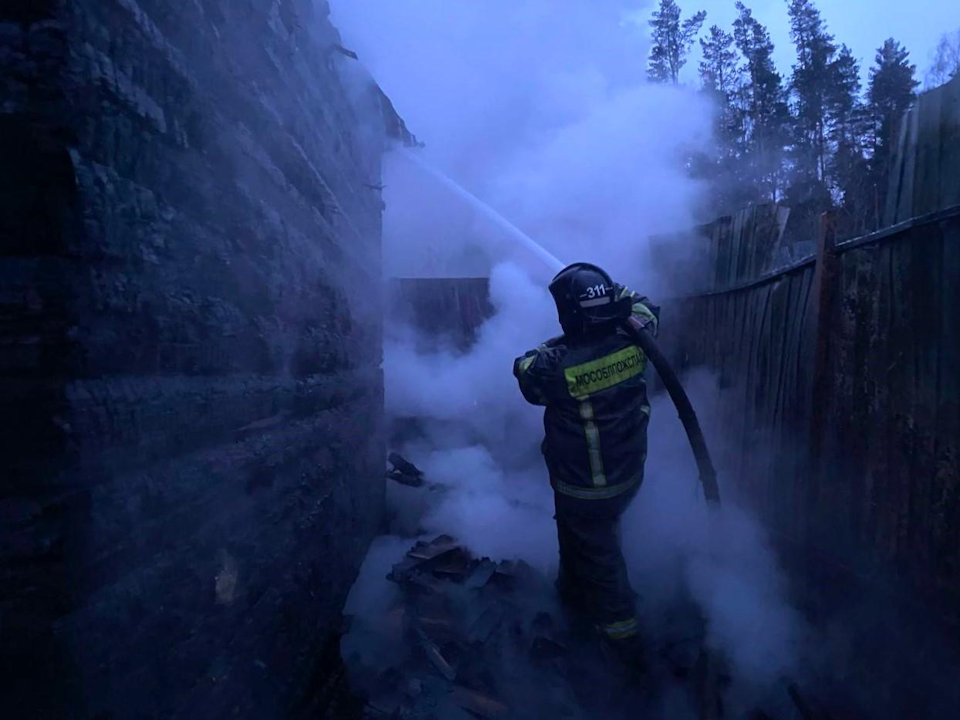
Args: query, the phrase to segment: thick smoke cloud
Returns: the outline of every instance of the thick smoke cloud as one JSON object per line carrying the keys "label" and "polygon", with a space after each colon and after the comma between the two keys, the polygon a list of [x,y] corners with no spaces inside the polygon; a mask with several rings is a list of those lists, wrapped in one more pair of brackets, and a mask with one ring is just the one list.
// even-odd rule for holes
{"label": "thick smoke cloud", "polygon": [[[560,257],[620,265],[633,283],[641,279],[646,260],[643,240],[649,233],[689,225],[701,188],[683,177],[683,157],[709,141],[710,109],[689,91],[640,85],[645,66],[646,28],[632,20],[638,4],[624,0],[585,0],[509,2],[351,0],[333,3],[333,17],[349,46],[358,52],[411,128],[428,145],[422,152],[430,162],[491,204]],[[388,209],[385,252],[388,274],[413,276],[483,274],[514,251],[475,213],[409,162],[396,155],[388,160],[384,196]]]}
{"label": "thick smoke cloud", "polygon": [[[448,0],[393,1],[345,0],[333,3],[333,19],[392,100],[412,131],[426,143],[424,158],[491,205],[565,261],[588,260],[607,266],[617,279],[658,299],[673,293],[650,267],[649,234],[691,225],[703,190],[685,175],[684,158],[709,144],[710,110],[694,91],[644,85],[645,27],[633,23],[638,3],[615,0],[532,0],[527,2]],[[424,433],[402,450],[442,486],[425,497],[422,490],[390,489],[403,527],[455,534],[477,553],[499,559],[521,558],[549,572],[557,566],[551,495],[539,450],[542,411],[524,404],[511,373],[512,358],[560,331],[544,282],[548,272],[472,208],[398,152],[389,157],[384,184],[386,275],[415,277],[489,275],[495,312],[467,354],[451,348],[425,354],[414,330],[388,322],[384,363],[389,417],[421,419]],[[732,507],[710,516],[695,492],[696,473],[679,422],[663,397],[654,401],[647,481],[625,520],[625,551],[651,627],[681,594],[692,595],[707,617],[709,638],[753,684],[768,685],[792,668],[798,626],[785,600],[776,565],[754,520]],[[354,611],[370,615],[378,592],[367,570],[351,601]],[[382,541],[370,558],[382,568],[403,546]],[[710,405],[712,381],[696,382],[695,402]]]}
{"label": "thick smoke cloud", "polygon": [[555,313],[548,292],[511,263],[497,265],[491,276],[491,301],[496,313],[481,327],[476,344],[466,355],[452,349],[420,354],[408,328],[387,335],[385,350],[386,409],[389,417],[426,419],[425,437],[407,449],[431,479],[444,486],[438,502],[418,521],[425,531],[454,533],[478,553],[500,558],[520,557],[545,570],[556,562],[556,541],[552,518],[552,498],[544,476],[537,438],[542,435],[542,411],[518,401],[516,382],[511,372],[513,358],[536,338],[545,338],[557,333]]}

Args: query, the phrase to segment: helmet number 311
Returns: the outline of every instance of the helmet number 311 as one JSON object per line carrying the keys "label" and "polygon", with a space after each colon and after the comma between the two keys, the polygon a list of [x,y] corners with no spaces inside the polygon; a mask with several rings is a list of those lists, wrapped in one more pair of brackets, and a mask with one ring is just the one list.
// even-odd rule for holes
{"label": "helmet number 311", "polygon": [[607,288],[602,283],[597,285],[588,287],[586,294],[589,299],[594,299],[598,297],[605,296],[607,292]]}

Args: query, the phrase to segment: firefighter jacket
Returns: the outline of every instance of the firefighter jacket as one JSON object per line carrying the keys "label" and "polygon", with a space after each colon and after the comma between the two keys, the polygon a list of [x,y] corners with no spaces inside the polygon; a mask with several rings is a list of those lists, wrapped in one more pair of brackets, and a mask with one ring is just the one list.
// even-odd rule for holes
{"label": "firefighter jacket", "polygon": [[[644,377],[647,357],[624,330],[616,327],[597,335],[555,338],[515,360],[514,369],[522,394],[528,402],[545,407],[544,419],[545,437],[542,448],[553,488],[559,493],[581,499],[608,499],[636,489],[642,481],[646,450],[646,437],[650,411]],[[620,299],[627,293],[634,299],[632,310],[651,333],[657,333],[660,310],[646,299],[620,285],[618,292]]]}

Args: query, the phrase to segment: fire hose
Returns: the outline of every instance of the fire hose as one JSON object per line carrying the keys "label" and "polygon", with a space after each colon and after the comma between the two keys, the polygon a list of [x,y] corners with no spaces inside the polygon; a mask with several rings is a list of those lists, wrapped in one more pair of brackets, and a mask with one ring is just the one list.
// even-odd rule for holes
{"label": "fire hose", "polygon": [[719,505],[720,501],[717,474],[695,411],[684,389],[671,365],[651,335],[636,317],[630,317],[624,324],[625,328],[654,366],[675,406],[686,433],[698,467],[699,477],[706,500],[712,505]]}

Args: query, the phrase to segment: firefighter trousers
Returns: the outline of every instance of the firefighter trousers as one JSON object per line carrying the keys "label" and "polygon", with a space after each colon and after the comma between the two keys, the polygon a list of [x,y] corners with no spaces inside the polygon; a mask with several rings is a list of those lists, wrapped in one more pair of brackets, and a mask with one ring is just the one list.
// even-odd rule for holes
{"label": "firefighter trousers", "polygon": [[590,617],[608,638],[615,641],[633,638],[637,632],[637,620],[635,612],[635,595],[630,585],[621,545],[620,517],[636,494],[636,490],[614,498],[598,500],[583,500],[555,492],[555,504],[560,556],[560,569],[557,581],[557,587],[563,601]]}

